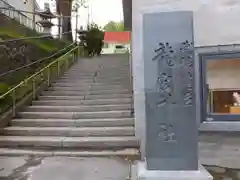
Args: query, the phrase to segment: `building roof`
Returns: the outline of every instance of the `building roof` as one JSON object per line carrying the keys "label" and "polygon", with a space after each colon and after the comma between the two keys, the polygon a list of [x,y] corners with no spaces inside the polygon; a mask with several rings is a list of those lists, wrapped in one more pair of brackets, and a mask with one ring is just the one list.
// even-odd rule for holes
{"label": "building roof", "polygon": [[130,32],[124,31],[126,32],[105,32],[104,35],[104,42],[113,43],[129,43],[130,39]]}
{"label": "building roof", "polygon": [[35,0],[34,0],[35,10],[37,10],[37,11],[41,9],[37,1]]}

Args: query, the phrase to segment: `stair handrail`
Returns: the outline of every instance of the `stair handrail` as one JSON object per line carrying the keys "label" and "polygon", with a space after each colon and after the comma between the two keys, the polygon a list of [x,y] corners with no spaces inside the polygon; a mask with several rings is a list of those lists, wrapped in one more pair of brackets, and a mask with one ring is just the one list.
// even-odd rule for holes
{"label": "stair handrail", "polygon": [[8,110],[12,105],[12,113],[13,117],[14,117],[16,113],[15,108],[17,101],[19,100],[28,94],[32,93],[32,100],[36,99],[36,92],[37,88],[43,84],[47,84],[49,87],[53,79],[59,77],[62,72],[68,70],[68,69],[76,60],[80,52],[79,46],[76,46],[63,55],[59,57],[55,60],[44,67],[40,70],[29,77],[25,79],[17,85],[9,90],[5,93],[1,95],[0,96],[0,114],[5,111],[1,110],[1,104],[4,100],[9,101],[10,97],[11,98],[10,107],[5,108],[5,110]]}

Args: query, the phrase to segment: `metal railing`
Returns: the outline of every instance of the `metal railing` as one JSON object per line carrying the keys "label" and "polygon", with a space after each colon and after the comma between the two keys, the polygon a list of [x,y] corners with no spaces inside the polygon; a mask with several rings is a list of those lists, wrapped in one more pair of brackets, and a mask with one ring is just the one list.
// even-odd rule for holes
{"label": "metal railing", "polygon": [[33,19],[32,19],[25,15],[21,12],[17,11],[16,8],[15,8],[3,0],[0,0],[0,8],[6,8],[4,9],[0,9],[0,13],[1,12],[12,19],[16,20],[21,24],[31,29],[35,29],[36,31],[40,33],[43,32],[43,27],[41,25],[37,24],[36,23],[34,28],[34,24]]}
{"label": "metal railing", "polygon": [[80,53],[80,48],[77,46],[72,49],[65,54],[49,64],[31,76],[27,78],[11,89],[4,94],[0,96],[0,114],[1,114],[11,109],[12,109],[12,116],[14,117],[16,113],[16,104],[29,94],[32,94],[32,100],[36,99],[37,95],[37,89],[41,87],[44,85],[50,86],[51,82],[55,79],[60,76],[62,72],[67,71],[70,66],[75,62]]}

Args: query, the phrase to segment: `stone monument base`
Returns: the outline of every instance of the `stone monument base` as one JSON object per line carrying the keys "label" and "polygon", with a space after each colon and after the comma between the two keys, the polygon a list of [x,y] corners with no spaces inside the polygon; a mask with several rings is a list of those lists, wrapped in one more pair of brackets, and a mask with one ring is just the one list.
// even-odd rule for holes
{"label": "stone monument base", "polygon": [[201,165],[199,165],[199,170],[197,171],[152,171],[146,169],[146,163],[144,162],[139,162],[137,166],[137,180],[213,180],[213,178],[207,170]]}

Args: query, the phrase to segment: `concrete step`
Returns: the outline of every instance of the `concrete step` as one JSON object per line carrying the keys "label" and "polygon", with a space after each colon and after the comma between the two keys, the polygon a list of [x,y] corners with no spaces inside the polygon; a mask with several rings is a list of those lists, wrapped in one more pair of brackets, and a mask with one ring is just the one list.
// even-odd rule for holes
{"label": "concrete step", "polygon": [[22,136],[55,136],[74,137],[86,137],[99,136],[97,137],[104,136],[134,136],[134,127],[19,127],[13,126],[11,127],[7,127],[3,129],[0,133],[1,135]]}
{"label": "concrete step", "polygon": [[95,88],[99,90],[102,89],[106,89],[106,87],[110,89],[113,88],[120,88],[120,89],[124,87],[123,85],[106,85],[108,86],[104,85],[89,84],[73,83],[59,83],[57,82],[53,84],[52,87],[64,87],[77,88],[81,88],[85,89],[87,87],[92,86],[90,87]]}
{"label": "concrete step", "polygon": [[83,87],[90,86],[90,85],[95,87],[97,86],[104,87],[102,86],[106,87],[106,85],[109,86],[114,86],[123,87],[123,85],[129,84],[129,82],[121,83],[123,82],[109,83],[95,83],[89,82],[83,83],[79,82],[81,83],[68,82],[64,83],[66,82],[58,82],[54,83],[54,86],[71,87]]}
{"label": "concrete step", "polygon": [[78,101],[84,100],[85,97],[83,96],[39,96],[38,99],[41,100],[80,100]]}
{"label": "concrete step", "polygon": [[[112,70],[112,71],[109,69],[105,69],[106,72],[99,72],[98,71],[97,76],[113,77],[124,76],[129,73],[129,69],[124,69],[120,71],[119,71],[116,69]],[[80,73],[76,71],[74,72],[69,72],[64,74],[63,77],[70,77],[68,78],[77,77],[81,78],[84,77],[92,77],[96,75],[96,72],[92,73],[93,72],[89,73]]]}
{"label": "concrete step", "polygon": [[66,83],[71,84],[79,84],[83,86],[86,85],[95,85],[108,84],[117,85],[126,84],[128,83],[129,85],[129,79],[125,79],[113,80],[106,80],[108,79],[103,80],[95,79],[96,80],[86,81],[82,81],[66,80],[59,80],[55,83],[63,83],[68,84]]}
{"label": "concrete step", "polygon": [[90,95],[98,95],[115,94],[127,94],[131,93],[130,90],[123,90],[119,89],[121,90],[110,90],[88,91],[73,91],[69,90],[57,91],[46,91],[42,92],[42,95],[47,95],[60,96],[58,95],[63,96],[61,95],[69,96],[73,96]]}
{"label": "concrete step", "polygon": [[132,95],[130,94],[106,94],[104,95],[97,95],[81,96],[39,96],[38,99],[43,100],[82,100],[86,99],[84,100],[102,99],[108,99],[125,98],[132,98]]}
{"label": "concrete step", "polygon": [[122,94],[113,93],[111,94],[104,94],[98,95],[92,94],[85,96],[85,100],[89,100],[100,99],[117,99],[132,98],[132,94],[131,92],[130,94],[128,89],[128,93],[124,94],[120,93]]}
{"label": "concrete step", "polygon": [[116,86],[118,87],[114,86],[106,86],[108,87],[104,86],[100,87],[90,86],[89,84],[89,86],[73,87],[53,86],[48,88],[48,90],[61,91],[69,91],[67,90],[76,91],[85,91],[85,92],[90,90],[93,91],[103,91],[110,90],[114,91],[117,90],[125,91],[130,90],[125,88],[125,87]]}
{"label": "concrete step", "polygon": [[81,87],[82,88],[83,87],[84,88],[92,86],[93,83],[92,82],[86,83],[80,83],[82,82],[76,83],[62,82],[58,82],[58,81],[54,83],[53,82],[52,87]]}
{"label": "concrete step", "polygon": [[53,119],[79,119],[98,118],[125,118],[131,117],[131,112],[130,110],[126,110],[124,111],[107,111],[89,112],[19,112],[17,115],[17,117],[21,118],[32,119],[46,119],[44,118]]}
{"label": "concrete step", "polygon": [[114,156],[126,158],[124,157],[134,157],[138,158],[140,155],[139,150],[137,149],[131,148],[119,150],[98,150],[100,151],[89,150],[85,151],[81,150],[45,150],[39,149],[39,150],[35,148],[36,149],[29,149],[11,148],[0,148],[0,156],[38,156],[45,157],[58,156],[77,157],[114,157]]}
{"label": "concrete step", "polygon": [[98,84],[103,83],[107,83],[111,84],[120,83],[129,83],[129,78],[125,78],[113,79],[105,79],[107,78],[104,79],[96,78],[94,82],[96,83],[100,83]]}
{"label": "concrete step", "polygon": [[134,126],[134,119],[132,118],[127,118],[113,119],[109,118],[107,119],[83,119],[79,120],[63,119],[14,119],[10,122],[12,126],[16,126],[35,127],[115,127]]}
{"label": "concrete step", "polygon": [[72,106],[85,105],[99,105],[116,104],[125,104],[132,103],[132,98],[123,98],[119,99],[102,99],[84,100],[83,101],[77,100],[44,100],[32,101],[32,105],[37,105],[60,106],[64,105],[68,106],[68,105]]}
{"label": "concrete step", "polygon": [[22,111],[29,112],[84,112],[109,111],[116,111],[125,110],[129,110],[131,109],[131,105],[129,104],[121,104],[117,105],[102,105],[84,106],[31,106],[24,108],[24,110]]}
{"label": "concrete step", "polygon": [[77,79],[79,80],[67,79],[59,79],[53,84],[62,83],[68,83],[72,84],[75,83],[79,84],[86,85],[94,83],[94,79],[85,80]]}
{"label": "concrete step", "polygon": [[84,81],[93,81],[94,77],[94,76],[83,77],[78,75],[71,77],[62,76],[58,78],[60,79],[57,80],[64,80],[62,81],[67,80]]}
{"label": "concrete step", "polygon": [[60,80],[73,79],[77,81],[80,80],[84,80],[82,81],[87,80],[88,81],[89,80],[93,80],[94,76],[95,75],[87,76],[83,76],[79,75],[69,76],[63,75],[65,76],[62,76],[58,79]]}
{"label": "concrete step", "polygon": [[98,77],[86,78],[82,78],[84,79],[76,77],[69,78],[65,78],[63,77],[58,79],[58,82],[72,82],[70,83],[75,82],[93,82],[94,79],[97,82],[116,82],[124,80],[125,81],[129,81],[129,77],[125,76],[111,77],[112,76],[106,77],[100,77],[96,76]]}
{"label": "concrete step", "polygon": [[59,86],[61,87],[56,86],[52,86],[48,88],[48,91],[70,91],[68,90],[75,91],[82,91],[86,92],[86,91],[90,90],[91,86],[79,87],[63,87]]}
{"label": "concrete step", "polygon": [[136,137],[129,136],[111,137],[65,137],[43,136],[0,136],[0,146],[3,147],[32,147],[53,148],[82,148],[101,149],[116,148],[120,149],[131,148],[138,148],[139,146],[139,142]]}

